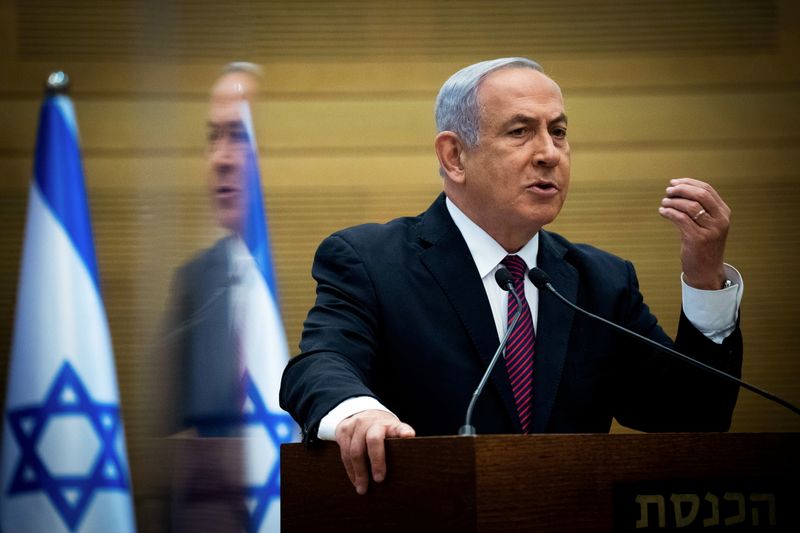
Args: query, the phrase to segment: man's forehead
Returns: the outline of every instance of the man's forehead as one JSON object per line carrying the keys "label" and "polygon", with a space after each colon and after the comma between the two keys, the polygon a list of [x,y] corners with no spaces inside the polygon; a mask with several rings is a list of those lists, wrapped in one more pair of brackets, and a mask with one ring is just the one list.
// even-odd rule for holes
{"label": "man's forehead", "polygon": [[248,100],[253,97],[257,88],[257,79],[251,74],[243,72],[231,72],[223,75],[216,81],[211,91],[211,97],[212,101],[243,100]]}
{"label": "man's forehead", "polygon": [[560,100],[562,96],[560,87],[553,79],[541,72],[530,68],[518,67],[511,67],[497,70],[486,76],[481,82],[478,88],[478,98],[489,93],[511,97],[534,95],[558,96]]}
{"label": "man's forehead", "polygon": [[253,97],[257,86],[257,81],[253,75],[245,72],[234,72],[225,74],[219,78],[212,88],[208,118],[209,122],[218,123],[226,122],[241,121],[242,115],[242,105]]}
{"label": "man's forehead", "polygon": [[207,119],[209,123],[225,123],[242,122],[242,102],[230,100],[228,101],[214,101],[210,106]]}
{"label": "man's forehead", "polygon": [[491,80],[496,80],[500,78],[529,78],[547,82],[557,87],[558,85],[552,78],[540,70],[520,65],[511,65],[496,69],[483,77],[481,84]]}
{"label": "man's forehead", "polygon": [[490,106],[494,114],[505,115],[502,120],[507,120],[516,115],[538,115],[545,113],[545,120],[552,121],[565,119],[563,99],[560,88],[556,82],[541,72],[527,68],[507,68],[490,73],[480,84],[477,95],[481,115]]}

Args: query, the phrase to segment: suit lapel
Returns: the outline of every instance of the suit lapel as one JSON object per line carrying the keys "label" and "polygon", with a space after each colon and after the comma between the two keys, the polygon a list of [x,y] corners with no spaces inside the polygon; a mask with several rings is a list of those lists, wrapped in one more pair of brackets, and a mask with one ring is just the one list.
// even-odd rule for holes
{"label": "suit lapel", "polygon": [[[561,380],[574,313],[572,309],[566,306],[547,291],[540,291],[534,368],[534,391],[533,422],[532,433],[543,433],[546,429]],[[558,243],[545,231],[541,231],[538,259],[538,266],[550,276],[552,285],[570,301],[575,301],[578,287],[578,274],[574,267],[563,259],[567,249]]]}
{"label": "suit lapel", "polygon": [[[481,368],[486,370],[499,343],[490,305],[486,296],[484,287],[463,237],[447,212],[444,194],[441,194],[434,203],[423,215],[417,230],[424,248],[420,253],[420,259],[441,287],[456,312],[476,350],[479,355]],[[492,374],[492,383],[502,398],[510,419],[519,432],[521,429],[515,403],[504,365],[499,361]],[[471,354],[461,354],[467,358]]]}

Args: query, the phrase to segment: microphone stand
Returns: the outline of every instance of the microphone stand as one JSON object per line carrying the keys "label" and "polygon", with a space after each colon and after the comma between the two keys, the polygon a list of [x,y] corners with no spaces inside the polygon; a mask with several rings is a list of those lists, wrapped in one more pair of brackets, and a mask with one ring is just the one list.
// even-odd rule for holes
{"label": "microphone stand", "polygon": [[478,398],[482,392],[499,358],[501,353],[504,353],[508,338],[515,328],[518,321],[521,315],[523,305],[520,297],[514,289],[510,274],[505,267],[501,267],[495,274],[495,278],[498,284],[504,290],[511,293],[517,302],[517,309],[510,324],[507,329],[480,382],[472,396],[466,412],[465,423],[459,430],[458,434],[461,436],[476,436],[477,434],[474,426],[471,424],[473,411]]}

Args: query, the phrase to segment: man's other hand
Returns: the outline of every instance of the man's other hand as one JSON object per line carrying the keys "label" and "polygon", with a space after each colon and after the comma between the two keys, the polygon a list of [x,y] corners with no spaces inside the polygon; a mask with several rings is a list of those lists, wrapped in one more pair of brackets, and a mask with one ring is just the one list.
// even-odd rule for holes
{"label": "man's other hand", "polygon": [[668,219],[679,229],[681,237],[681,260],[685,283],[695,288],[709,290],[717,290],[722,288],[725,277],[723,262],[726,239],[730,224],[731,211],[714,188],[704,182],[689,178],[672,179],[666,190],[667,196],[662,199],[659,214]]}
{"label": "man's other hand", "polygon": [[335,439],[340,449],[341,458],[347,474],[357,493],[361,495],[365,494],[369,485],[370,469],[373,481],[380,483],[386,478],[386,467],[384,442],[386,438],[410,438],[415,436],[415,430],[409,425],[400,421],[396,416],[389,412],[378,410],[367,410],[355,414],[340,422],[336,428]]}

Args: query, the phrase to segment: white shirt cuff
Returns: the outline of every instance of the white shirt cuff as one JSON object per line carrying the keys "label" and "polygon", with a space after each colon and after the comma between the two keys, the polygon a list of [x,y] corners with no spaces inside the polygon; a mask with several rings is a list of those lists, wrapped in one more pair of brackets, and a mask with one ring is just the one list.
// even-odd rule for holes
{"label": "white shirt cuff", "polygon": [[734,331],[740,305],[744,289],[743,280],[739,272],[732,265],[724,264],[726,278],[732,282],[730,287],[718,290],[704,290],[694,288],[685,283],[681,274],[683,310],[687,318],[698,330],[715,343],[720,344]]}
{"label": "white shirt cuff", "polygon": [[385,411],[391,413],[391,411],[381,404],[377,399],[367,396],[357,396],[343,401],[326,414],[321,420],[319,426],[317,434],[318,439],[322,440],[335,441],[335,429],[341,421],[353,415],[363,411],[372,409]]}

